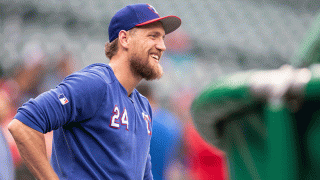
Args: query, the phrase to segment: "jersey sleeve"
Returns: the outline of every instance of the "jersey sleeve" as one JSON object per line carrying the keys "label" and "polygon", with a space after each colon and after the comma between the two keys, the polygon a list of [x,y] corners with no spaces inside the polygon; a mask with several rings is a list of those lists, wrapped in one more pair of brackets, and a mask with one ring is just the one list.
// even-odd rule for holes
{"label": "jersey sleeve", "polygon": [[144,180],[153,180],[152,170],[150,169],[152,169],[151,158],[150,154],[149,154],[147,159],[145,171],[144,178]]}
{"label": "jersey sleeve", "polygon": [[93,72],[78,72],[66,77],[56,88],[41,94],[34,99],[31,99],[18,109],[15,119],[17,119],[28,126],[40,132],[45,133],[63,126],[71,122],[79,122],[93,117],[100,106],[105,95],[106,89],[106,85],[101,77]]}

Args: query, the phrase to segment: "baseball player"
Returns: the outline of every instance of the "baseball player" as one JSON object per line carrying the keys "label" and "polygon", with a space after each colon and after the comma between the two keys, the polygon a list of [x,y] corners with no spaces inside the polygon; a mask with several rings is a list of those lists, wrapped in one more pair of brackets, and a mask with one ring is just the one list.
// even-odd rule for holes
{"label": "baseball player", "polygon": [[[9,129],[17,144],[19,151],[27,166],[37,179],[127,179],[152,179],[149,149],[152,132],[152,114],[151,107],[147,99],[141,95],[135,88],[142,79],[150,80],[159,79],[162,75],[162,68],[159,63],[161,56],[166,49],[164,42],[164,36],[178,28],[181,24],[180,18],[173,16],[160,17],[155,9],[150,4],[134,4],[125,7],[117,12],[111,20],[109,27],[109,41],[106,45],[105,50],[107,56],[110,60],[109,64],[98,63],[90,65],[81,70],[66,77],[55,89],[45,92],[34,99],[31,99],[20,107],[13,120],[9,125]],[[44,138],[44,134],[54,129],[51,162],[47,160]]]}

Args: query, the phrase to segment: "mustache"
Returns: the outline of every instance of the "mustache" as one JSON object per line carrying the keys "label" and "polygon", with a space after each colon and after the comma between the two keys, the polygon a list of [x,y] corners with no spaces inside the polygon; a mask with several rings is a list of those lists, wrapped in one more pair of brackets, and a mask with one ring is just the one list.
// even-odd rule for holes
{"label": "mustache", "polygon": [[158,50],[149,50],[148,54],[149,53],[150,54],[154,54],[158,56],[159,58],[160,59],[163,53],[164,52],[162,52]]}

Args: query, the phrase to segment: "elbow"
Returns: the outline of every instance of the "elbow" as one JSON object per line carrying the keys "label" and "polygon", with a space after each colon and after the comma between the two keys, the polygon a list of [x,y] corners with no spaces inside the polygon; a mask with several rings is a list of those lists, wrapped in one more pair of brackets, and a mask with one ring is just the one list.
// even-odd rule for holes
{"label": "elbow", "polygon": [[8,125],[8,127],[7,127],[10,133],[13,131],[14,131],[14,130],[16,126],[14,122],[14,120],[12,120]]}
{"label": "elbow", "polygon": [[8,129],[10,133],[14,136],[15,132],[18,132],[20,128],[22,123],[18,120],[17,119],[13,119],[8,125]]}
{"label": "elbow", "polygon": [[43,135],[43,133],[32,128],[26,125],[17,119],[13,119],[8,125],[8,129],[12,136],[16,141],[17,137],[19,139],[23,137],[31,137],[37,135]]}

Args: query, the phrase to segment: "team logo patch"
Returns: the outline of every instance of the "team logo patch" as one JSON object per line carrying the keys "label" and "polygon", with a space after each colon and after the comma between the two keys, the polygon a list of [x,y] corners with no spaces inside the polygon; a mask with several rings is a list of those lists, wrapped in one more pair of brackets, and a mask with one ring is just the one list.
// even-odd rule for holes
{"label": "team logo patch", "polygon": [[148,4],[146,5],[150,6],[148,8],[152,11],[158,15],[160,15],[158,13],[152,5]]}
{"label": "team logo patch", "polygon": [[58,97],[58,98],[60,101],[62,105],[64,105],[68,103],[69,101],[65,96],[64,94],[60,94]]}

